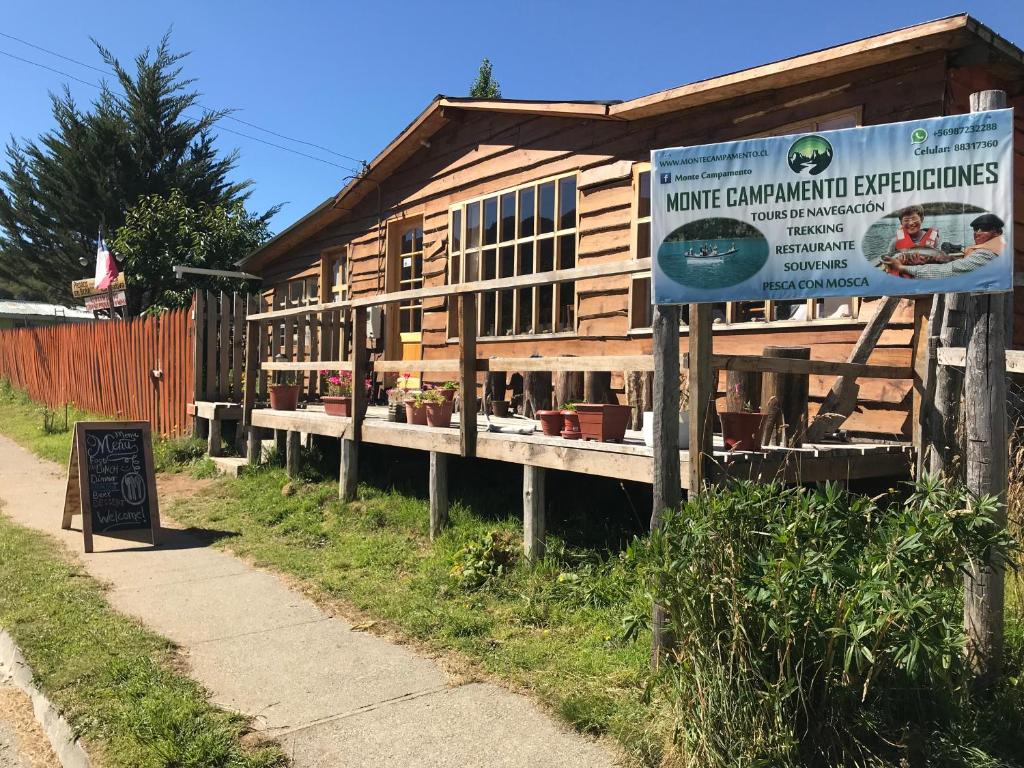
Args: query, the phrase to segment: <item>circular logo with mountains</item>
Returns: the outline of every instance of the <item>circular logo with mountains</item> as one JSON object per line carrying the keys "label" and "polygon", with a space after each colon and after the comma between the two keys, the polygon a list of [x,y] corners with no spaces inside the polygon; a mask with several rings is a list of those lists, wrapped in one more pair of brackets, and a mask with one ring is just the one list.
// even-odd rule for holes
{"label": "circular logo with mountains", "polygon": [[788,165],[795,173],[814,176],[823,172],[830,164],[833,158],[833,149],[830,143],[823,137],[816,135],[801,137],[791,145],[788,154]]}

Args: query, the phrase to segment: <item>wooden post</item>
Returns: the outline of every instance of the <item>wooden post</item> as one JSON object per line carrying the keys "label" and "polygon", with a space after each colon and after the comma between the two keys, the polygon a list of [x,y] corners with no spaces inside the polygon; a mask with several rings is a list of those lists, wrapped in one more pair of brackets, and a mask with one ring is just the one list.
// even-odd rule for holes
{"label": "wooden post", "polygon": [[290,478],[294,478],[298,477],[300,468],[301,436],[301,432],[294,430],[288,430],[287,435],[286,460],[286,468],[287,474]]}
{"label": "wooden post", "polygon": [[[777,398],[780,411],[779,428],[770,436],[772,444],[797,447],[803,442],[807,430],[809,374],[799,374],[765,373],[763,378],[762,393],[762,403],[767,405],[773,397]],[[769,358],[810,359],[810,347],[783,347],[769,346],[764,348],[763,355]]]}
{"label": "wooden post", "polygon": [[274,431],[275,448],[277,455],[277,461],[282,464],[284,463],[287,449],[288,433],[286,430],[276,429]]}
{"label": "wooden post", "polygon": [[[930,446],[928,468],[931,473],[951,475],[960,452],[960,443],[958,432],[961,394],[963,390],[963,373],[955,366],[939,365],[936,371],[934,406],[929,417]],[[942,319],[942,327],[939,336],[939,347],[965,347],[967,338],[967,309],[969,296],[965,294],[946,294]]]}
{"label": "wooden post", "polygon": [[344,502],[353,501],[357,497],[359,444],[361,440],[361,427],[366,406],[365,380],[366,376],[366,327],[367,311],[365,307],[357,307],[350,313],[349,336],[351,340],[351,349],[350,360],[352,364],[352,403],[351,430],[340,440],[339,497]]}
{"label": "wooden post", "polygon": [[627,402],[631,407],[631,416],[630,429],[639,430],[643,425],[643,412],[653,410],[652,402],[653,376],[651,372],[639,371],[627,371],[624,377]]}
{"label": "wooden post", "polygon": [[429,455],[429,490],[430,512],[429,531],[430,541],[436,539],[447,525],[449,509],[448,476],[448,458],[447,454],[431,451]]}
{"label": "wooden post", "polygon": [[[679,307],[675,305],[654,305],[652,312],[652,340],[654,363],[653,402],[653,464],[652,468],[653,500],[650,527],[652,532],[662,527],[666,510],[678,509],[681,499],[681,485],[679,439]],[[652,619],[652,666],[657,667],[664,651],[671,643],[664,606],[654,603]]]}
{"label": "wooden post", "polygon": [[[260,453],[259,430],[251,425],[251,417],[257,394],[257,379],[260,373],[260,359],[259,346],[262,334],[262,324],[256,321],[247,321],[244,326],[246,330],[245,347],[243,401],[243,416],[241,424],[242,429],[248,430],[247,447],[247,457],[250,464],[258,464],[260,460]],[[249,312],[255,313],[255,299],[250,295],[248,305]]]}
{"label": "wooden post", "polygon": [[[969,300],[970,333],[965,359],[965,418],[967,437],[965,458],[966,484],[971,493],[995,496],[1000,501],[994,518],[998,526],[1006,527],[1006,514],[1008,446],[1006,410],[1006,297],[1001,294],[975,294]],[[968,654],[980,686],[987,687],[995,681],[1001,672],[1003,651],[1004,565],[990,560],[970,566],[965,579],[964,617],[968,640]],[[1007,95],[1002,91],[983,91],[971,94],[971,112],[1005,108]]]}
{"label": "wooden post", "polygon": [[726,370],[726,412],[738,412],[758,408],[761,402],[761,374],[757,372]]}
{"label": "wooden post", "polygon": [[545,479],[546,471],[542,468],[523,464],[524,550],[524,554],[527,559],[534,561],[543,558],[545,551]]}
{"label": "wooden post", "polygon": [[475,294],[465,294],[460,296],[459,338],[460,404],[460,445],[461,455],[465,457],[475,457],[476,453],[477,418],[476,366],[477,314],[477,298]]}
{"label": "wooden post", "polygon": [[926,416],[924,404],[926,394],[928,357],[927,351],[929,326],[928,319],[932,304],[931,296],[914,298],[913,327],[911,343],[911,366],[913,370],[911,411],[911,439],[915,450],[916,476],[920,476],[924,458],[926,435],[923,424]]}
{"label": "wooden post", "polygon": [[584,377],[582,372],[566,372],[556,372],[554,379],[554,407],[559,408],[570,402],[578,402],[583,399],[584,385]]}
{"label": "wooden post", "polygon": [[524,415],[530,418],[536,418],[536,411],[552,408],[552,372],[540,371],[529,371],[524,375]]}
{"label": "wooden post", "polygon": [[504,401],[507,388],[506,379],[506,372],[502,371],[494,371],[486,374],[487,378],[487,389],[491,402],[497,402]]}
{"label": "wooden post", "polygon": [[247,428],[246,437],[246,454],[247,460],[250,465],[257,465],[261,462],[262,456],[262,449],[261,432],[260,428],[251,425]]}
{"label": "wooden post", "polygon": [[222,455],[221,441],[221,431],[222,423],[220,418],[218,418],[216,408],[214,408],[213,417],[208,420],[208,448],[207,452],[210,457],[216,457]]}
{"label": "wooden post", "polygon": [[[204,354],[203,345],[205,324],[204,319],[205,295],[202,291],[195,291],[193,295],[193,321],[192,325],[193,337],[193,396],[192,401],[194,405],[204,398],[204,374],[203,370]],[[193,416],[193,436],[199,438],[202,432],[201,421],[197,416]]]}
{"label": "wooden post", "polygon": [[689,494],[699,494],[708,478],[713,455],[711,409],[716,387],[711,367],[712,342],[713,338],[712,323],[712,308],[710,304],[690,305],[688,375],[690,420],[689,427]]}
{"label": "wooden post", "polygon": [[584,398],[586,402],[602,404],[617,402],[611,388],[611,371],[586,371],[584,375]]}

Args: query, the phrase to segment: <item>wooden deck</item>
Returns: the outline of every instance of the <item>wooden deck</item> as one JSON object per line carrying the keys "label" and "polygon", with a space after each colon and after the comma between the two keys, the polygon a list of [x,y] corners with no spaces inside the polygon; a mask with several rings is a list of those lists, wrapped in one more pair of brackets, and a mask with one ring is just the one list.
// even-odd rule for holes
{"label": "wooden deck", "polygon": [[[778,476],[788,482],[842,481],[868,478],[907,477],[911,466],[912,448],[907,443],[849,443],[806,444],[796,449],[773,447],[757,452],[727,452],[716,434],[713,466],[716,472],[733,477],[770,479]],[[544,436],[539,429],[528,435],[489,432],[484,416],[478,416],[476,457],[537,467],[651,483],[653,471],[653,449],[644,445],[639,433],[629,431],[623,444],[574,441]],[[451,428],[435,428],[386,421],[386,407],[370,406],[362,425],[362,442],[456,455],[460,454],[459,414],[454,415]],[[337,438],[351,437],[352,419],[326,415],[319,406],[296,411],[252,410],[252,425],[261,428],[308,433]],[[492,418],[491,425],[522,427],[537,423],[520,418]],[[685,489],[690,476],[688,451],[680,451],[680,475]]]}

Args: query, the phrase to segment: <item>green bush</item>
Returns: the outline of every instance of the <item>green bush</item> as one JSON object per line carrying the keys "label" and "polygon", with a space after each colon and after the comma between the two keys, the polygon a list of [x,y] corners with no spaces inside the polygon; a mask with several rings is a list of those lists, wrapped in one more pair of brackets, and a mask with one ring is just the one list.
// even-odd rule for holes
{"label": "green bush", "polygon": [[478,539],[472,541],[459,550],[454,557],[451,574],[461,588],[468,590],[476,590],[505,575],[515,563],[519,555],[519,547],[513,534],[507,531],[494,530]]}
{"label": "green bush", "polygon": [[664,664],[665,687],[676,708],[677,738],[686,766],[798,766],[1007,765],[994,751],[1007,734],[993,734],[982,711],[988,706],[971,697],[962,618],[962,569],[991,551],[1013,556],[1013,539],[993,524],[994,500],[972,498],[965,492],[928,477],[916,484],[907,500],[884,506],[831,485],[815,490],[745,483],[707,491],[673,515],[639,555],[650,590],[668,608],[670,629],[676,640],[677,663]]}
{"label": "green bush", "polygon": [[180,438],[154,439],[153,447],[155,470],[159,472],[176,473],[197,464],[206,458],[207,443],[201,439],[182,437]]}

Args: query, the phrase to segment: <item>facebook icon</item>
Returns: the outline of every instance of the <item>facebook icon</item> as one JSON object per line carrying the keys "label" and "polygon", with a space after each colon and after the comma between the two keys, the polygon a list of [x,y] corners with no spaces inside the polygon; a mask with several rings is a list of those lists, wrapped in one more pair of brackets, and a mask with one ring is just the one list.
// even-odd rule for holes
{"label": "facebook icon", "polygon": [[660,183],[664,184],[672,182],[672,176],[671,172],[662,172],[660,175]]}

